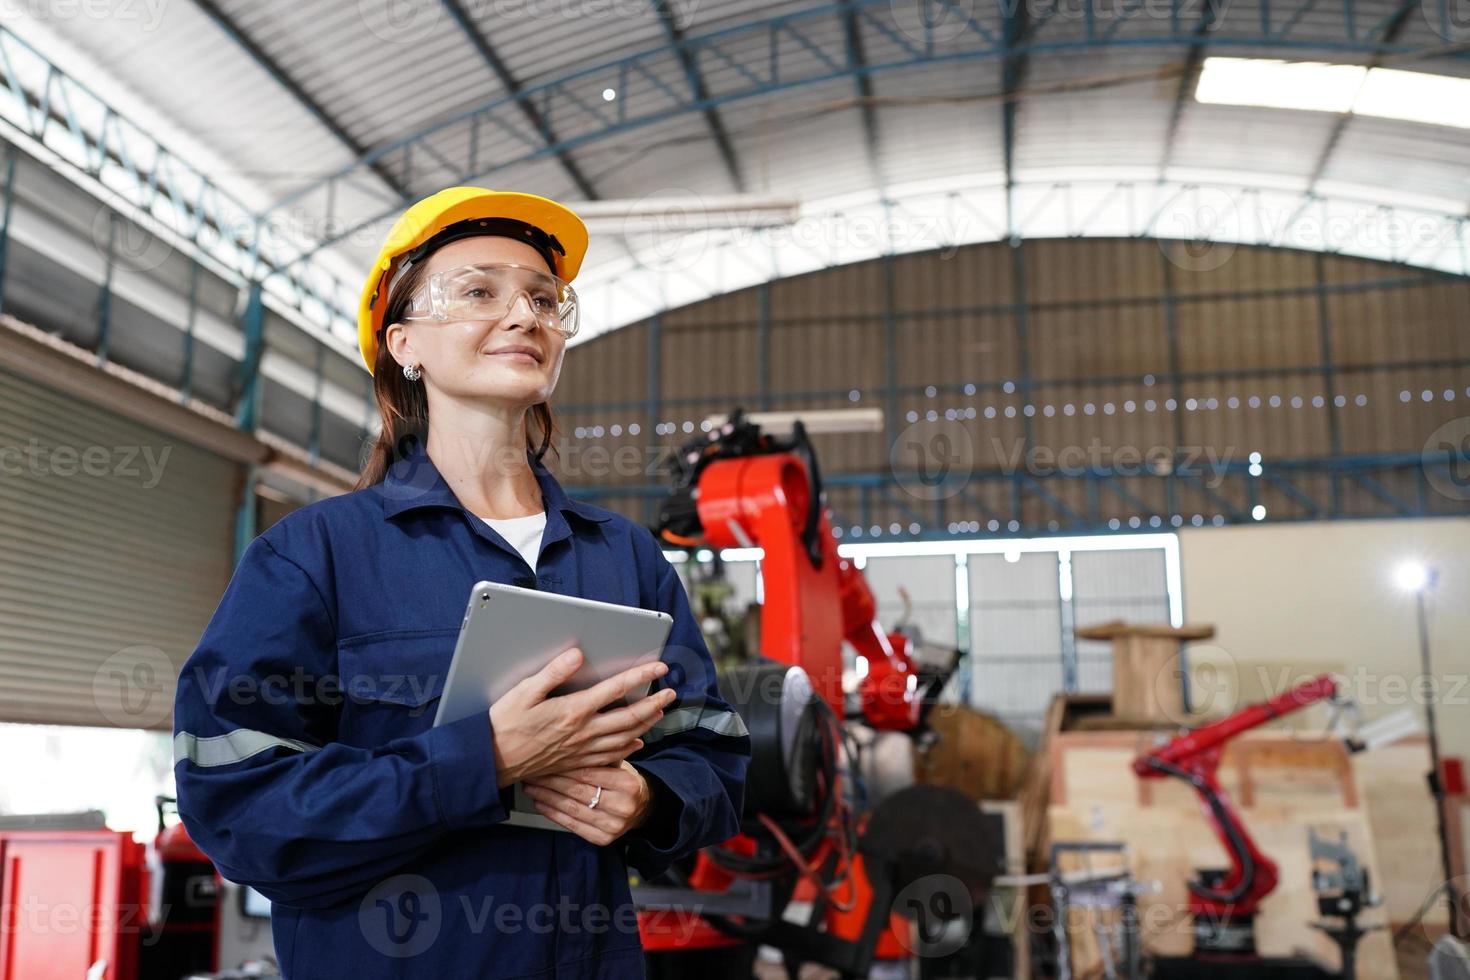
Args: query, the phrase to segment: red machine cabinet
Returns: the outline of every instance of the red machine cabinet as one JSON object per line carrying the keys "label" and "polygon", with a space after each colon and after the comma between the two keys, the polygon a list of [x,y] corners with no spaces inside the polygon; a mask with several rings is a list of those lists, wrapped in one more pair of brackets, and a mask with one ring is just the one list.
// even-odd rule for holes
{"label": "red machine cabinet", "polygon": [[[140,938],[147,928],[147,877],[144,845],[133,841],[129,833],[105,830],[41,831],[0,831],[0,980],[79,980],[96,975],[111,980],[137,980]],[[100,963],[105,965],[99,973],[88,973]]]}

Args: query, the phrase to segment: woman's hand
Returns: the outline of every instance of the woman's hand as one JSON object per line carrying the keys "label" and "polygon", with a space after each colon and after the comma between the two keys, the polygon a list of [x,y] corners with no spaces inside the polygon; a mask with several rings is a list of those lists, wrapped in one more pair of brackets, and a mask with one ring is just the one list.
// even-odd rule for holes
{"label": "woman's hand", "polygon": [[[645,823],[653,807],[652,789],[646,778],[631,764],[624,760],[614,766],[577,769],[563,774],[542,776],[524,783],[525,793],[534,800],[538,811],[549,819],[586,840],[597,845],[608,845],[628,831]],[[587,806],[595,797],[598,801],[595,809]]]}
{"label": "woman's hand", "polygon": [[571,678],[582,663],[583,655],[577,647],[569,649],[537,673],[520,682],[490,708],[498,786],[503,787],[541,775],[583,768],[616,765],[643,745],[640,737],[663,716],[663,710],[677,695],[673,689],[665,689],[636,700],[633,704],[604,712],[600,710],[667,673],[668,665],[659,660],[630,668],[583,691],[552,697],[549,693]]}

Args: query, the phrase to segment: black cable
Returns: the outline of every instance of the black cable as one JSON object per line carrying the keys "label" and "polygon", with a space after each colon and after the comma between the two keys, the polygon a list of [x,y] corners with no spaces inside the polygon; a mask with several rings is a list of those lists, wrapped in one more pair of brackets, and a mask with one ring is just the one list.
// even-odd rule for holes
{"label": "black cable", "polygon": [[844,726],[842,730],[843,743],[848,747],[848,752],[851,763],[849,777],[855,789],[854,809],[858,812],[864,812],[868,807],[868,791],[866,781],[862,775],[861,761],[862,755],[862,747],[853,733]]}
{"label": "black cable", "polygon": [[[840,727],[830,706],[819,697],[813,701],[823,722],[817,727],[821,745],[820,772],[824,777],[825,789],[816,818],[804,832],[791,830],[793,822],[777,822],[801,854],[808,854],[827,835],[832,813],[838,802],[838,756],[835,739]],[[769,874],[790,867],[790,859],[778,847],[770,858],[762,858],[739,854],[712,846],[704,851],[712,862],[726,870],[747,875]],[[766,837],[762,829],[752,828],[750,836],[761,839]],[[853,833],[846,838],[855,843],[857,836]]]}
{"label": "black cable", "polygon": [[823,485],[815,449],[801,420],[797,419],[793,424],[793,437],[790,443],[791,449],[803,458],[807,471],[809,486],[808,512],[802,536],[810,560],[814,568],[820,569],[823,558],[823,543],[820,538],[820,519],[822,511]]}
{"label": "black cable", "polygon": [[1156,756],[1150,756],[1148,762],[1151,767],[1189,783],[1203,796],[1227,838],[1229,848],[1243,868],[1241,882],[1229,891],[1223,891],[1212,888],[1198,881],[1191,881],[1187,883],[1190,890],[1200,896],[1216,902],[1232,904],[1245,895],[1253,884],[1257,868],[1254,860],[1240,835],[1239,829],[1224,806],[1218,795],[1201,777],[1166,762]]}

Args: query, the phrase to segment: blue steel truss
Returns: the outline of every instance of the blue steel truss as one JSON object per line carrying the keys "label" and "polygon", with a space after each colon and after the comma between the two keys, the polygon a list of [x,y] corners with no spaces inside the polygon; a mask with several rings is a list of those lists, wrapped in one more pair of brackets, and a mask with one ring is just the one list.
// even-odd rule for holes
{"label": "blue steel truss", "polygon": [[8,28],[0,24],[0,132],[42,160],[77,174],[94,195],[118,208],[141,227],[221,272],[238,287],[271,279],[270,293],[304,322],[322,329],[344,324],[353,304],[338,283],[315,272],[284,267],[281,250],[261,241],[262,222],[251,209],[198,168],[113,107],[104,98],[62,70]]}
{"label": "blue steel truss", "polygon": [[[935,501],[906,495],[901,486],[919,484],[919,474],[887,471],[823,475],[830,496],[856,497],[855,509],[833,507],[832,525],[843,542],[945,540],[978,535],[1019,538],[1086,533],[1155,532],[1191,527],[1365,518],[1463,516],[1470,511],[1470,459],[1414,453],[1271,460],[1261,469],[1240,460],[1219,463],[1220,470],[1206,470],[1183,459],[1173,472],[1161,475],[1116,472],[1105,467],[1036,477],[1021,469],[975,471],[952,494]],[[567,486],[570,494],[593,501],[641,499],[645,520],[651,520],[669,489],[665,483],[615,486]],[[1346,506],[1346,490],[1361,491],[1375,506]],[[1466,491],[1456,499],[1447,498],[1441,490],[1448,480]],[[1166,502],[1188,499],[1199,505],[1173,511]],[[1256,511],[1268,498],[1276,502],[1271,511]]]}
{"label": "blue steel truss", "polygon": [[[954,65],[999,59],[1005,63],[1005,85],[1012,94],[1023,79],[1025,60],[1038,53],[1083,51],[1103,47],[1200,47],[1206,34],[1209,47],[1336,55],[1407,56],[1417,52],[1470,60],[1470,51],[1440,48],[1428,50],[1390,40],[1386,35],[1422,0],[1403,0],[1392,16],[1364,25],[1353,16],[1351,0],[1341,0],[1343,32],[1333,36],[1305,37],[1302,14],[1316,7],[1318,0],[1273,6],[1273,0],[1259,0],[1259,18],[1238,34],[1223,31],[1210,0],[1169,0],[1168,29],[1131,36],[1123,28],[1141,21],[1145,4],[1123,5],[1121,17],[1098,19],[1093,3],[1084,4],[1083,30],[1076,36],[1048,36],[1044,25],[1062,21],[1059,2],[1035,25],[1017,13],[1025,0],[993,0],[974,14],[942,0],[937,6],[954,10],[974,44],[961,50],[940,49],[934,33],[942,18],[921,17],[917,37],[890,22],[891,0],[844,0],[827,6],[754,21],[696,36],[670,37],[667,44],[597,66],[580,69],[448,117],[381,146],[345,168],[284,197],[261,216],[265,218],[307,197],[323,194],[334,202],[333,187],[354,180],[369,166],[386,159],[410,160],[411,147],[428,139],[490,126],[509,132],[523,143],[522,153],[506,155],[487,167],[474,159],[476,139],[471,138],[455,182],[465,182],[667,120],[674,114],[706,111],[727,104],[850,77],[862,79],[926,65]],[[573,137],[557,141],[531,140],[511,128],[501,116],[527,98],[534,100],[544,116],[590,118],[595,124]],[[674,103],[640,115],[630,110],[627,99],[608,106],[589,103],[583,96],[589,85],[606,81],[622,92],[634,76],[655,86]],[[671,85],[658,73],[672,49],[695,73],[707,66],[734,70],[742,82],[714,93]],[[325,226],[340,229],[301,254],[304,260],[363,227],[383,220],[403,208],[399,202],[371,217],[326,215]],[[854,23],[890,41],[902,54],[878,63],[851,50]],[[813,57],[793,65],[780,54],[792,42]],[[836,22],[847,48],[834,50],[823,29]]]}
{"label": "blue steel truss", "polygon": [[[964,18],[965,46],[941,45],[934,33],[943,17],[919,17],[916,30],[896,28],[891,0],[841,0],[832,4],[695,35],[670,30],[664,43],[626,57],[529,85],[363,153],[355,163],[278,201],[258,214],[6,28],[0,25],[0,117],[14,136],[44,148],[90,180],[103,198],[124,205],[187,249],[232,273],[239,286],[263,282],[266,293],[305,323],[334,331],[345,343],[352,340],[357,284],[341,282],[314,260],[325,247],[402,209],[405,200],[394,201],[379,214],[339,217],[334,211],[338,188],[371,171],[375,182],[391,171],[399,187],[413,188],[413,148],[433,138],[465,129],[473,138],[484,126],[510,133],[523,145],[488,165],[476,159],[477,139],[471,138],[463,161],[435,161],[459,167],[452,180],[470,182],[512,166],[549,157],[567,161],[569,151],[688,113],[699,113],[714,126],[720,106],[849,77],[862,98],[872,77],[922,66],[1000,61],[1003,86],[1012,97],[1023,93],[1024,66],[1035,54],[1115,47],[1181,48],[1196,60],[1204,47],[1266,53],[1375,58],[1414,56],[1470,59],[1463,47],[1422,48],[1397,41],[1397,28],[1421,0],[1403,0],[1388,16],[1371,21],[1356,15],[1353,0],[1336,0],[1343,14],[1329,30],[1306,16],[1321,0],[1258,0],[1257,16],[1228,20],[1217,13],[1216,0],[1168,0],[1166,19],[1157,4],[1122,4],[1116,17],[1103,17],[1087,2],[1080,30],[1064,34],[1051,26],[1066,20],[1059,0],[1029,19],[1013,13],[1021,0],[992,0],[969,11],[949,0],[934,0],[940,9]],[[582,96],[590,79],[604,80],[623,91],[634,78],[657,87],[672,103],[640,115],[623,99],[612,105],[590,103]],[[282,211],[309,196],[327,200],[321,225],[337,232],[305,244],[279,223]],[[574,137],[558,138],[547,129],[529,138],[518,124],[529,110],[541,117],[591,120]],[[860,43],[861,33],[887,42],[891,56],[878,61]],[[738,81],[713,92],[703,80],[711,70],[733,72]],[[673,53],[685,83],[670,84],[663,71]],[[781,58],[793,45],[811,57]],[[1133,32],[1147,18],[1168,20]],[[1432,9],[1451,0],[1422,0]],[[1006,229],[1024,238],[1023,226]]]}
{"label": "blue steel truss", "polygon": [[[1435,457],[1419,452],[1347,454],[1340,447],[1339,415],[1349,403],[1353,380],[1386,372],[1470,368],[1470,359],[1448,357],[1343,366],[1333,356],[1328,299],[1376,289],[1407,289],[1450,280],[1437,274],[1394,271],[1382,278],[1346,283],[1331,282],[1323,254],[1314,256],[1314,281],[1286,287],[1232,291],[1230,295],[1316,298],[1319,347],[1317,360],[1269,367],[1193,370],[1181,368],[1175,308],[1220,297],[1210,294],[1179,295],[1174,288],[1172,263],[1159,251],[1162,293],[1145,298],[1164,307],[1168,368],[1148,375],[1034,376],[1028,356],[1031,301],[1026,292],[1027,244],[1007,250],[1013,263],[1014,301],[1006,303],[901,312],[895,308],[891,261],[882,261],[887,289],[881,307],[864,314],[844,314],[844,319],[883,324],[887,348],[893,349],[900,322],[940,317],[1007,316],[1013,320],[1019,353],[1016,377],[936,384],[900,384],[890,355],[882,387],[859,394],[885,405],[886,444],[893,445],[899,424],[938,420],[945,402],[1014,394],[1026,407],[1020,414],[1024,446],[1036,448],[1032,416],[1049,389],[1099,389],[1142,383],[1153,387],[1171,420],[1174,455],[1162,476],[1146,468],[998,469],[970,472],[957,492],[934,502],[904,493],[919,481],[894,470],[829,475],[825,481],[839,503],[856,497],[855,512],[835,515],[850,540],[911,540],[981,533],[1020,536],[1115,531],[1154,531],[1188,526],[1367,517],[1411,517],[1470,513],[1470,461],[1464,454]],[[1195,407],[1185,396],[1187,386],[1210,381],[1284,378],[1312,375],[1322,379],[1328,435],[1321,457],[1265,460],[1218,459],[1207,472],[1185,455],[1184,416]],[[648,389],[643,400],[559,403],[562,415],[603,421],[682,419],[685,433],[710,409],[711,393],[664,399],[660,393],[659,318],[649,328]],[[757,287],[758,376],[754,391],[719,396],[730,404],[796,410],[809,401],[825,406],[848,398],[850,389],[780,393],[780,405],[771,405],[769,285]],[[648,521],[666,486],[588,486],[578,491],[599,498],[642,498]],[[1038,301],[1037,309],[1097,308],[1145,301],[1136,295],[1125,300]],[[899,403],[920,400],[936,408],[899,417]],[[1463,494],[1447,497],[1438,487],[1463,487]]]}

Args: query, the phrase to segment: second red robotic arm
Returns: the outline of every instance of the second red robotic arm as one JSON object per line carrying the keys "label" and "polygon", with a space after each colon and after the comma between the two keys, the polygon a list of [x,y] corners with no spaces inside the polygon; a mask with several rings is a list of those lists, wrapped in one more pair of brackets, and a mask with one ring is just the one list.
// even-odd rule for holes
{"label": "second red robotic arm", "polygon": [[1232,861],[1232,866],[1220,879],[1190,881],[1191,911],[1198,916],[1246,917],[1254,914],[1259,903],[1278,883],[1277,865],[1258,849],[1217,779],[1218,766],[1225,744],[1237,735],[1316,702],[1336,697],[1336,681],[1324,674],[1265,701],[1248,706],[1223,719],[1190,731],[1135,759],[1133,769],[1142,778],[1176,777],[1190,784],[1200,796],[1205,815]]}

